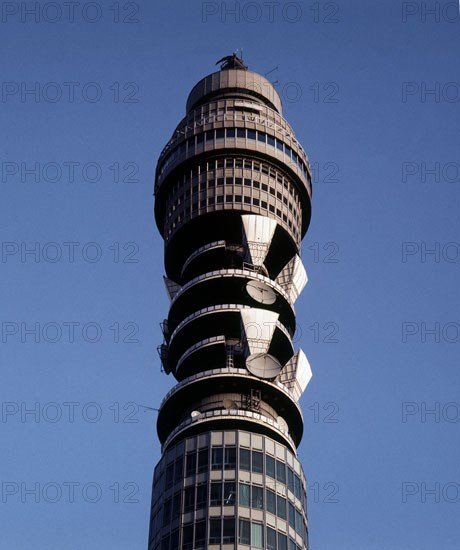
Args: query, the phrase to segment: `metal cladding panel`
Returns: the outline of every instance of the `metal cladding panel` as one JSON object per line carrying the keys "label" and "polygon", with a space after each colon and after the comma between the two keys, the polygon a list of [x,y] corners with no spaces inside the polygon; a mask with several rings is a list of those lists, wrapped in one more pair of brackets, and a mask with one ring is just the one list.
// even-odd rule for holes
{"label": "metal cladding panel", "polygon": [[290,297],[292,303],[294,303],[304,288],[308,281],[308,277],[300,256],[296,255],[283,269],[276,279],[276,282],[284,288]]}
{"label": "metal cladding panel", "polygon": [[272,241],[275,230],[277,225],[276,221],[265,216],[253,215],[241,215],[243,225],[246,242],[245,242],[249,256],[249,262],[258,267],[262,265],[266,257]]}
{"label": "metal cladding panel", "polygon": [[312,373],[310,365],[307,358],[302,350],[300,348],[283,368],[277,380],[288,388],[295,396],[298,401],[312,377]]}
{"label": "metal cladding panel", "polygon": [[181,288],[181,286],[165,276],[163,276],[164,281],[167,293],[170,300],[173,300],[174,298]]}
{"label": "metal cladding panel", "polygon": [[241,310],[241,315],[245,338],[250,354],[257,353],[264,353],[268,351],[276,326],[279,315],[278,313],[263,309],[251,308]]}

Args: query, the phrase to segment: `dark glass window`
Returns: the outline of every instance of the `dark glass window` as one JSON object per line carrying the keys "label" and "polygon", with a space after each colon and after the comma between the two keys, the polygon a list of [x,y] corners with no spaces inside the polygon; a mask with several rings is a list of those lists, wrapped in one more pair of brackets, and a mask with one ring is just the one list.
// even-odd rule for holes
{"label": "dark glass window", "polygon": [[161,550],[169,550],[170,539],[169,534],[168,536],[162,539],[161,544]]}
{"label": "dark glass window", "polygon": [[212,518],[210,519],[209,528],[209,543],[212,544],[220,544],[221,540],[221,519],[219,518]]}
{"label": "dark glass window", "polygon": [[183,526],[182,533],[182,549],[185,550],[192,550],[193,548],[193,524],[187,524]]}
{"label": "dark glass window", "polygon": [[289,510],[289,525],[294,528],[295,528],[295,510],[294,506],[290,503],[288,504]]}
{"label": "dark glass window", "polygon": [[225,164],[227,168],[233,168],[234,163],[234,159],[232,158],[227,158]]}
{"label": "dark glass window", "polygon": [[184,494],[184,512],[188,512],[193,510],[195,507],[195,486],[191,486],[186,488]]}
{"label": "dark glass window", "polygon": [[202,521],[198,521],[195,525],[195,548],[200,547],[204,547],[206,543],[206,520],[200,520]]}
{"label": "dark glass window", "polygon": [[218,178],[217,180],[217,184],[218,186],[223,185],[224,185],[224,178]]}
{"label": "dark glass window", "polygon": [[240,506],[249,507],[250,503],[250,485],[248,484],[243,483],[239,483],[239,504]]}
{"label": "dark glass window", "polygon": [[223,505],[234,505],[235,503],[236,490],[236,486],[235,482],[225,482],[224,484]]}
{"label": "dark glass window", "polygon": [[231,185],[229,186],[233,185],[233,177],[229,177],[225,178],[225,181],[226,185]]}
{"label": "dark glass window", "polygon": [[268,144],[272,146],[275,146],[275,138],[271,136],[268,135],[267,138]]}
{"label": "dark glass window", "polygon": [[[235,469],[236,467],[236,447],[226,447],[225,450],[225,457],[224,468],[227,469]],[[227,198],[230,197],[230,203],[233,199],[233,195],[227,195]]]}
{"label": "dark glass window", "polygon": [[300,535],[302,535],[303,531],[303,523],[302,516],[298,510],[295,510],[295,528],[296,532]]}
{"label": "dark glass window", "polygon": [[[229,194],[225,196],[225,202],[233,202],[233,195]],[[228,468],[226,464],[225,467],[227,469],[233,469],[229,467]]]}
{"label": "dark glass window", "polygon": [[277,139],[276,144],[277,148],[282,151],[283,151],[283,142],[282,142]]}
{"label": "dark glass window", "polygon": [[196,470],[196,451],[194,451],[190,453],[187,453],[186,458],[186,476],[194,475]]}
{"label": "dark glass window", "polygon": [[242,195],[235,195],[235,202],[240,203],[242,202]]}
{"label": "dark glass window", "polygon": [[275,479],[275,460],[272,456],[266,455],[266,475]]}
{"label": "dark glass window", "polygon": [[[250,451],[247,449],[240,448],[239,453],[239,459],[240,463],[239,466],[241,470],[250,471]],[[249,198],[251,197],[245,197],[245,203],[247,198],[251,199]]]}
{"label": "dark glass window", "polygon": [[254,198],[253,199],[253,203],[255,206],[259,206],[260,201],[258,200],[260,199]]}
{"label": "dark glass window", "polygon": [[179,457],[175,462],[174,481],[176,484],[182,480],[183,470],[183,457]]}
{"label": "dark glass window", "polygon": [[176,519],[180,516],[181,510],[181,492],[179,492],[174,495],[172,503],[172,520]]}
{"label": "dark glass window", "polygon": [[239,522],[239,544],[243,544],[250,545],[251,543],[251,527],[250,522],[246,520],[240,519]]}
{"label": "dark glass window", "polygon": [[[223,203],[224,201],[224,196],[217,196],[217,198],[216,202],[219,203]],[[220,468],[218,467],[215,468],[213,465],[213,469],[218,469]]]}
{"label": "dark glass window", "polygon": [[211,491],[210,502],[211,506],[220,506],[222,502],[222,484],[219,480],[219,482],[211,482]]}
{"label": "dark glass window", "polygon": [[288,488],[293,494],[294,492],[294,474],[293,470],[289,467],[288,468]]}
{"label": "dark glass window", "polygon": [[197,509],[201,509],[205,507],[207,503],[207,483],[197,484],[197,500],[196,507]]}
{"label": "dark glass window", "polygon": [[280,533],[278,533],[278,550],[287,550],[287,536]]}
{"label": "dark glass window", "polygon": [[224,518],[223,521],[223,544],[227,544],[236,542],[235,541],[235,519],[233,518]]}
{"label": "dark glass window", "polygon": [[[214,447],[216,448],[212,448],[212,468],[213,470],[217,470],[222,469],[223,461],[223,448],[221,447]],[[224,202],[223,201],[223,196],[217,197],[217,202],[220,202]],[[220,198],[222,199],[221,201],[219,201],[219,197]]]}
{"label": "dark glass window", "polygon": [[295,541],[290,538],[289,541],[289,550],[296,550],[296,546]]}
{"label": "dark glass window", "polygon": [[302,492],[301,487],[301,479],[298,477],[300,476],[295,475],[295,496],[299,499],[301,499]]}
{"label": "dark glass window", "polygon": [[281,482],[285,484],[286,482],[286,472],[285,465],[282,461],[276,460],[276,479]]}
{"label": "dark glass window", "polygon": [[261,201],[261,205],[263,209],[264,208],[267,209],[268,207],[268,206],[267,202],[263,201]]}
{"label": "dark glass window", "polygon": [[242,185],[243,181],[243,179],[239,177],[236,177],[235,180],[235,184],[238,185]]}
{"label": "dark glass window", "polygon": [[216,139],[224,138],[225,134],[225,129],[221,128],[216,130]]}
{"label": "dark glass window", "polygon": [[276,531],[273,529],[269,527],[267,527],[267,550],[277,550],[276,535]]}
{"label": "dark glass window", "polygon": [[259,509],[263,509],[263,488],[258,486],[253,485],[252,487],[251,496],[251,507],[254,508]]}
{"label": "dark glass window", "polygon": [[292,151],[290,147],[286,145],[285,146],[285,154],[286,154],[290,157],[291,157]]}
{"label": "dark glass window", "polygon": [[256,132],[257,131],[248,129],[247,131],[247,135],[248,139],[256,140]]}
{"label": "dark glass window", "polygon": [[252,471],[258,473],[263,473],[264,468],[263,467],[263,453],[258,451],[252,451]]}
{"label": "dark glass window", "polygon": [[170,488],[172,486],[173,482],[174,463],[172,463],[168,465],[166,469],[165,484],[166,489]]}
{"label": "dark glass window", "polygon": [[171,549],[175,548],[174,549],[179,547],[179,529],[177,529],[171,533],[171,543],[170,547]]}
{"label": "dark glass window", "polygon": [[197,144],[199,144],[203,143],[204,139],[204,134],[202,133],[197,135]]}
{"label": "dark glass window", "polygon": [[286,519],[286,500],[283,496],[277,495],[277,516],[283,519]]}
{"label": "dark glass window", "polygon": [[214,138],[214,130],[210,130],[206,131],[206,141],[212,141]]}
{"label": "dark glass window", "polygon": [[171,506],[172,502],[171,499],[167,499],[164,504],[163,511],[163,519],[162,526],[164,527],[168,525],[170,523],[171,519]]}
{"label": "dark glass window", "polygon": [[179,147],[179,154],[183,154],[185,152],[186,146],[186,145],[185,141],[181,143]]}
{"label": "dark glass window", "polygon": [[276,515],[276,494],[272,491],[267,489],[266,493],[267,505],[267,511],[275,515]]}
{"label": "dark glass window", "polygon": [[204,449],[200,449],[198,452],[198,473],[207,471],[209,463],[209,456],[208,449],[206,448]]}
{"label": "dark glass window", "polygon": [[227,127],[226,132],[227,137],[235,137],[235,128],[228,128]]}
{"label": "dark glass window", "polygon": [[237,131],[237,137],[240,138],[245,138],[246,136],[246,130],[243,128],[238,128]]}
{"label": "dark glass window", "polygon": [[266,134],[261,132],[258,132],[258,141],[261,142],[265,143],[266,141]]}
{"label": "dark glass window", "polygon": [[260,182],[258,181],[253,181],[253,187],[259,189],[260,187]]}
{"label": "dark glass window", "polygon": [[244,196],[244,203],[251,204],[251,197]]}
{"label": "dark glass window", "polygon": [[252,186],[252,180],[248,178],[244,178],[244,185],[247,186]]}
{"label": "dark glass window", "polygon": [[244,168],[247,169],[252,169],[252,162],[249,160],[244,160]]}

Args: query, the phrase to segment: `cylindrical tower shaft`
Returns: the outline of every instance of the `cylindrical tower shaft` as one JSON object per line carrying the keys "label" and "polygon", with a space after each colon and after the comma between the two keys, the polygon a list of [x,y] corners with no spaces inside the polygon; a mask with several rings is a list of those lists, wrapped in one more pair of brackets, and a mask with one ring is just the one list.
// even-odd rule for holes
{"label": "cylindrical tower shaft", "polygon": [[295,329],[294,303],[308,279],[300,258],[301,240],[309,226],[311,207],[311,172],[307,156],[282,115],[281,101],[275,89],[264,77],[249,71],[235,54],[222,60],[221,70],[202,79],[189,93],[186,116],[179,124],[159,157],[155,181],[155,220],[165,243],[165,283],[171,302],[168,316],[162,324],[164,342],[158,347],[164,372],[173,374],[179,383],[166,395],[159,410],[157,429],[164,453],[154,473],[149,550],[167,550],[205,548],[240,548],[307,549],[306,481],[295,452],[303,433],[303,420],[298,401],[312,374],[304,352],[294,350],[292,340]]}

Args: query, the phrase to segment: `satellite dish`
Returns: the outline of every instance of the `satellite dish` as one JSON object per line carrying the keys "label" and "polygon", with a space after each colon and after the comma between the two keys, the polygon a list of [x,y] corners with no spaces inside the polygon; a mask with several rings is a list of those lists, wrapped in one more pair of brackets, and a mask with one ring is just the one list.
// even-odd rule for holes
{"label": "satellite dish", "polygon": [[267,379],[273,379],[278,375],[282,367],[279,361],[271,355],[267,353],[256,353],[249,356],[246,360],[246,366],[249,372],[258,378]]}
{"label": "satellite dish", "polygon": [[278,416],[277,418],[277,422],[282,431],[289,431],[289,427],[286,421],[282,416]]}
{"label": "satellite dish", "polygon": [[238,409],[238,407],[233,399],[225,398],[223,401],[224,408],[227,410],[236,409]]}
{"label": "satellite dish", "polygon": [[196,417],[201,415],[201,412],[196,410],[195,410],[193,411],[192,411],[190,415],[192,418],[196,418]]}
{"label": "satellite dish", "polygon": [[260,303],[270,305],[276,303],[276,294],[271,287],[263,282],[259,281],[249,281],[246,286],[247,292],[251,298]]}

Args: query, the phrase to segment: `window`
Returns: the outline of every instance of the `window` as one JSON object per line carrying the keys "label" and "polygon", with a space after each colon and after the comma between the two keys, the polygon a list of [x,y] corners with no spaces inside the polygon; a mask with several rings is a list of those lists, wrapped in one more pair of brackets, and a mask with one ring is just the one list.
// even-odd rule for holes
{"label": "window", "polygon": [[248,129],[247,131],[247,135],[248,139],[256,140],[254,139],[256,139],[256,132],[257,131]]}
{"label": "window", "polygon": [[196,509],[201,509],[205,507],[206,507],[207,501],[207,486],[206,482],[201,484],[197,485],[197,498]]}
{"label": "window", "polygon": [[267,511],[275,515],[276,515],[276,494],[272,491],[268,489],[267,489],[266,493],[267,505]]}
{"label": "window", "polygon": [[300,476],[295,475],[295,496],[299,499],[301,499],[301,493],[302,495],[301,486],[301,481],[299,477]]}
{"label": "window", "polygon": [[183,538],[182,543],[182,550],[192,550],[193,548],[193,524],[187,524],[183,526],[182,535]]}
{"label": "window", "polygon": [[204,139],[204,134],[202,133],[197,136],[197,144],[199,144],[203,143]]}
{"label": "window", "polygon": [[234,505],[235,503],[236,490],[236,486],[234,482],[225,482],[224,484],[223,505]]}
{"label": "window", "polygon": [[227,138],[231,138],[235,137],[235,128],[227,128],[226,133]]}
{"label": "window", "polygon": [[[200,520],[202,521],[198,521],[195,525],[195,548],[200,547],[204,547],[206,542],[206,521],[204,520]],[[177,546],[175,546],[171,548],[177,548]]]}
{"label": "window", "polygon": [[184,512],[187,512],[192,511],[195,507],[195,486],[190,486],[192,487],[188,487],[185,489],[184,498]]}
{"label": "window", "polygon": [[163,513],[163,518],[162,527],[165,527],[170,523],[171,519],[171,499],[167,499],[164,504]]}
{"label": "window", "polygon": [[179,529],[177,529],[171,533],[171,544],[170,548],[178,548],[179,546]]}
{"label": "window", "polygon": [[296,546],[295,541],[290,538],[289,539],[289,550],[296,550]]}
{"label": "window", "polygon": [[293,470],[289,467],[288,468],[288,488],[293,494],[294,492],[294,474]]}
{"label": "window", "polygon": [[169,534],[168,536],[162,539],[161,546],[161,550],[169,550],[170,539]]}
{"label": "window", "polygon": [[285,520],[286,518],[286,500],[283,496],[277,495],[277,516]]}
{"label": "window", "polygon": [[254,508],[259,509],[263,509],[263,488],[258,486],[253,485],[252,487],[251,498],[251,507]]}
{"label": "window", "polygon": [[266,455],[266,475],[275,479],[275,460],[272,456]]}
{"label": "window", "polygon": [[206,448],[204,449],[200,449],[198,452],[198,473],[207,471],[208,467],[209,461],[208,449]]}
{"label": "window", "polygon": [[246,520],[240,519],[239,522],[239,544],[245,544],[247,545],[251,544],[251,527],[250,522]]}
{"label": "window", "polygon": [[220,139],[224,138],[225,134],[225,129],[221,128],[216,130],[216,139]]}
{"label": "window", "polygon": [[280,533],[278,533],[278,550],[287,550],[287,536]]}
{"label": "window", "polygon": [[[223,447],[214,447],[212,450],[212,457],[211,468],[214,470],[221,470],[222,468],[222,464],[224,456],[224,452],[222,448]],[[220,202],[223,202],[224,197],[218,197],[217,196],[217,201],[218,203],[220,198],[222,199]]]}
{"label": "window", "polygon": [[195,474],[196,468],[196,452],[194,451],[190,453],[187,453],[186,458],[186,476],[190,476]]}
{"label": "window", "polygon": [[250,485],[248,484],[239,483],[239,504],[240,506],[249,507],[250,503]]}
{"label": "window", "polygon": [[167,466],[166,470],[165,483],[165,488],[167,489],[171,487],[173,483],[173,477],[174,463],[172,463]]}
{"label": "window", "polygon": [[278,150],[283,151],[283,142],[282,142],[277,139],[276,142],[277,149],[280,149]]}
{"label": "window", "polygon": [[275,138],[271,136],[267,136],[268,144],[272,146],[275,146]]}
{"label": "window", "polygon": [[214,130],[210,130],[206,131],[206,141],[212,141],[214,138]]}
{"label": "window", "polygon": [[[239,452],[240,468],[241,470],[250,471],[250,451],[247,449],[240,448]],[[248,198],[250,202],[250,197],[243,197],[245,198],[245,202],[247,202],[246,199]]]}
{"label": "window", "polygon": [[289,504],[289,525],[294,528],[295,528],[295,510],[294,506],[290,503]]}
{"label": "window", "polygon": [[295,510],[295,528],[296,532],[300,535],[302,535],[303,531],[303,523],[302,516],[299,511]]}
{"label": "window", "polygon": [[276,537],[276,532],[273,528],[267,527],[267,550],[277,550]]}
{"label": "window", "polygon": [[263,526],[262,524],[255,523],[251,523],[251,545],[255,548],[262,548],[264,547]]}
{"label": "window", "polygon": [[222,502],[222,483],[220,482],[211,482],[211,486],[210,505],[213,506],[220,506]]}
{"label": "window", "polygon": [[245,138],[246,136],[246,132],[245,128],[237,128],[237,137],[240,138]]}
{"label": "window", "polygon": [[223,544],[234,543],[235,541],[235,519],[233,518],[224,518],[223,521]]}
{"label": "window", "polygon": [[263,132],[258,132],[258,141],[261,142],[265,143],[266,141],[266,134],[262,133]]}
{"label": "window", "polygon": [[181,510],[181,492],[179,492],[174,495],[172,503],[172,520],[176,519],[180,516]]}
{"label": "window", "polygon": [[210,519],[209,530],[210,528],[209,537],[209,543],[212,544],[220,544],[221,540],[221,519],[219,518],[212,518]]}
{"label": "window", "polygon": [[182,480],[183,468],[183,457],[179,457],[175,462],[174,482],[177,483],[181,481]]}
{"label": "window", "polygon": [[285,465],[282,461],[276,460],[276,479],[281,482],[285,484],[286,482],[286,476]]}

